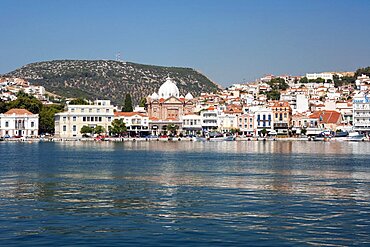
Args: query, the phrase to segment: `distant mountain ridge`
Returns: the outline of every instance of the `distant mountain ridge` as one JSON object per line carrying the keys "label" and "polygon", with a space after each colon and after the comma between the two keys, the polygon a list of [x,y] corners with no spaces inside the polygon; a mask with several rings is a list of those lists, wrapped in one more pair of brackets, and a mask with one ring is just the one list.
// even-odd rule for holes
{"label": "distant mountain ridge", "polygon": [[202,92],[215,92],[221,87],[207,78],[207,77],[191,68],[171,67],[158,66],[108,60],[55,60],[50,61],[31,63],[4,75],[8,77],[13,77],[24,78],[36,85],[41,85],[45,87],[47,91],[66,97],[84,97],[90,99],[95,99],[100,98],[109,99],[116,104],[123,104],[124,98],[126,93],[130,93],[135,103],[139,102],[141,98],[146,97],[157,91],[168,76],[172,78],[177,84],[181,95],[185,95],[189,92],[194,96],[198,96]]}

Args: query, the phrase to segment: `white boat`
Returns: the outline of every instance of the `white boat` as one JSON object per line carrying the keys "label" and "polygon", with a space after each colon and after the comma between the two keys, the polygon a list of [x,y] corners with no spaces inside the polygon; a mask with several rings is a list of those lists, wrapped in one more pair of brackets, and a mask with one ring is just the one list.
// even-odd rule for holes
{"label": "white boat", "polygon": [[209,138],[209,141],[233,141],[236,139],[232,136],[215,136],[217,137],[213,137]]}
{"label": "white boat", "polygon": [[365,138],[364,134],[362,134],[358,132],[351,132],[348,134],[348,138],[347,136],[346,141],[364,141],[365,139]]}

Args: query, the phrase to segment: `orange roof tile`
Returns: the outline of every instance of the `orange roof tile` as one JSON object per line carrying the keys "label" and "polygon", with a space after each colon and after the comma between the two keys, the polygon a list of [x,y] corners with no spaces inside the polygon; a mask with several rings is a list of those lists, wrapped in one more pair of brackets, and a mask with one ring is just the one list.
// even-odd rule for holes
{"label": "orange roof tile", "polygon": [[10,115],[14,114],[21,115],[30,115],[34,114],[28,111],[29,110],[23,109],[13,108],[3,114]]}
{"label": "orange roof tile", "polygon": [[138,115],[142,117],[146,117],[146,115],[142,113],[136,112],[114,112],[114,116],[116,117],[120,116],[129,117],[136,115]]}
{"label": "orange roof tile", "polygon": [[321,122],[326,123],[340,123],[341,118],[341,114],[339,112],[330,110],[325,110],[327,111],[317,111],[308,116],[311,118],[320,119]]}

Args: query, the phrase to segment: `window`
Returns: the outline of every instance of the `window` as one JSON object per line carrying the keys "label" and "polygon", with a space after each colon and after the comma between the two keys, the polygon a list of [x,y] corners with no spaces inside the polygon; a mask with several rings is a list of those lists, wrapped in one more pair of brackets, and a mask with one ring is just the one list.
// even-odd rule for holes
{"label": "window", "polygon": [[97,109],[97,113],[100,113],[100,109]]}
{"label": "window", "polygon": [[86,121],[86,117],[83,117],[83,122],[85,122]]}
{"label": "window", "polygon": [[83,113],[84,112],[84,108],[81,108],[81,112]]}
{"label": "window", "polygon": [[71,108],[71,112],[74,112],[75,110],[75,108]]}
{"label": "window", "polygon": [[108,121],[110,122],[111,121],[111,117],[108,117]]}
{"label": "window", "polygon": [[109,109],[106,109],[106,113],[109,113]]}
{"label": "window", "polygon": [[34,127],[34,122],[31,122],[31,127]]}
{"label": "window", "polygon": [[92,108],[89,108],[89,112],[91,113],[92,112]]}
{"label": "window", "polygon": [[66,117],[63,117],[63,121],[66,121]]}
{"label": "window", "polygon": [[76,126],[77,125],[73,125],[73,130],[75,133],[77,129]]}
{"label": "window", "polygon": [[66,125],[63,125],[63,131],[66,132]]}
{"label": "window", "polygon": [[73,116],[73,121],[76,121],[77,117],[76,119],[76,116]]}
{"label": "window", "polygon": [[99,117],[99,122],[102,122],[102,117]]}
{"label": "window", "polygon": [[9,127],[9,122],[7,120],[5,123],[5,127]]}

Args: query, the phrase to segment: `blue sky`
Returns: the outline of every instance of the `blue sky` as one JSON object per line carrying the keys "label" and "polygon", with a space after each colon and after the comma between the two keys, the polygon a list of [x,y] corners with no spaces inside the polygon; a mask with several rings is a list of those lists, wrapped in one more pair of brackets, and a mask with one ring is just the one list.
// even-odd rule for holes
{"label": "blue sky", "polygon": [[31,62],[60,59],[115,59],[115,54],[120,51],[122,60],[138,63],[171,66],[191,67],[200,71],[216,82],[224,86],[245,81],[250,81],[267,74],[286,74],[299,75],[308,72],[337,71],[351,71],[361,67],[370,66],[370,1],[366,0],[331,1],[327,0],[274,0],[146,0],[125,1],[63,0],[54,1],[44,0],[21,1],[13,0],[0,0],[0,73],[5,73]]}

